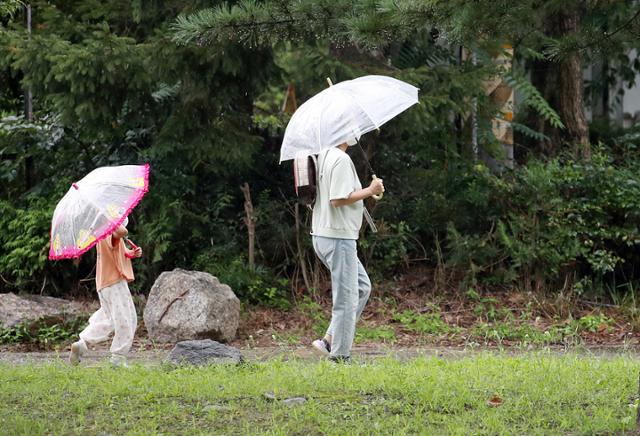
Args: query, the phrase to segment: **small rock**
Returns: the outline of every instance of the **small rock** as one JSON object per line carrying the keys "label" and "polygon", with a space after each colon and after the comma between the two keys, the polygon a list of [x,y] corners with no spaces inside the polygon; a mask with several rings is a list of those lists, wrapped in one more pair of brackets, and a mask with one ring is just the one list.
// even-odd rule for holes
{"label": "small rock", "polygon": [[203,409],[204,412],[215,411],[226,412],[231,410],[231,407],[227,406],[214,404],[206,405]]}
{"label": "small rock", "polygon": [[264,392],[263,396],[266,400],[270,401],[274,401],[278,399],[277,398],[274,392],[270,391],[265,393]]}
{"label": "small rock", "polygon": [[209,339],[203,340],[183,341],[176,344],[167,357],[167,361],[174,364],[208,365],[213,364],[237,364],[242,363],[244,359],[240,351],[233,347],[225,345]]}
{"label": "small rock", "polygon": [[294,397],[283,400],[283,404],[284,404],[288,406],[293,406],[305,403],[307,401],[306,398],[302,397]]}

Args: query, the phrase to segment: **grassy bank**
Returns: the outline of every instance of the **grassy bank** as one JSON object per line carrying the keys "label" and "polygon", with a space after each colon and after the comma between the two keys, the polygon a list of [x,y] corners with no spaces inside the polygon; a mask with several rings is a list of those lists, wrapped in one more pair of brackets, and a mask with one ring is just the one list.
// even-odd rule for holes
{"label": "grassy bank", "polygon": [[[541,353],[512,356],[486,353],[457,360],[417,359],[403,363],[391,359],[375,361],[366,365],[333,366],[325,362],[315,363],[274,361],[237,367],[185,368],[180,369],[136,367],[118,370],[106,366],[95,368],[73,368],[61,365],[0,366],[0,434],[67,434],[80,433],[139,434],[159,433],[172,434],[320,434],[413,434],[417,433],[476,434],[570,433],[581,434],[630,432],[634,431],[639,363],[626,355],[612,358],[577,355],[561,356]],[[283,401],[292,397],[304,397],[306,402],[291,405]]]}

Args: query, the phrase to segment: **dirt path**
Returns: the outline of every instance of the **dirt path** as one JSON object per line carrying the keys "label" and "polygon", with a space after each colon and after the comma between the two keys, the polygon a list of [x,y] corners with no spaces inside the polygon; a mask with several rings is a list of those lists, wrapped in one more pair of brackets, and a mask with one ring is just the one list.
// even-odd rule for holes
{"label": "dirt path", "polygon": [[[512,355],[534,353],[543,349],[502,348],[504,349],[484,347],[474,348],[452,347],[405,347],[383,346],[373,344],[354,347],[353,358],[362,361],[370,361],[386,357],[390,357],[402,360],[407,360],[419,357],[437,357],[451,359],[461,358],[483,352],[505,353]],[[309,347],[279,346],[281,347],[266,347],[246,348],[240,349],[247,360],[260,362],[274,359],[315,361],[320,359]],[[62,350],[58,352],[28,352],[0,351],[0,364],[40,364],[57,362],[66,363],[68,351]],[[560,347],[544,349],[559,354],[577,354],[587,356],[609,357],[624,354],[640,358],[640,347],[609,346],[594,348],[576,347],[565,349]],[[160,365],[169,353],[168,349],[137,349],[130,353],[129,362],[133,364],[141,364],[147,366],[153,366]],[[108,349],[104,347],[91,350],[84,358],[84,364],[90,366],[99,365],[103,362],[108,360],[109,354]]]}

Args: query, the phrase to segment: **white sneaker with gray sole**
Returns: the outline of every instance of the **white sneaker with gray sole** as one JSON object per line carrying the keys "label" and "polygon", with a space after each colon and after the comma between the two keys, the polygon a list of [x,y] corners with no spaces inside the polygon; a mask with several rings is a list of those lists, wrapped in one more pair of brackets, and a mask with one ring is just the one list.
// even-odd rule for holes
{"label": "white sneaker with gray sole", "polygon": [[113,367],[120,368],[128,368],[129,366],[127,362],[127,360],[125,356],[116,354],[112,354],[110,360],[110,362]]}
{"label": "white sneaker with gray sole", "polygon": [[69,356],[69,363],[72,365],[78,365],[80,362],[82,357],[88,350],[86,345],[84,341],[80,340],[81,341],[74,342],[71,346],[71,350]]}
{"label": "white sneaker with gray sole", "polygon": [[319,339],[312,342],[312,346],[315,352],[323,356],[328,356],[330,353],[330,344],[324,339]]}

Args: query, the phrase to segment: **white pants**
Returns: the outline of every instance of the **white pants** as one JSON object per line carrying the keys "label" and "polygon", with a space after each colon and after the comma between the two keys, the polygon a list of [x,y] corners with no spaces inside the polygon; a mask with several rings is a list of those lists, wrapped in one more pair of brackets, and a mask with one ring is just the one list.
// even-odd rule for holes
{"label": "white pants", "polygon": [[125,356],[131,348],[137,326],[137,315],[131,294],[126,281],[122,280],[114,285],[104,288],[98,292],[101,306],[89,319],[89,324],[80,334],[80,338],[87,343],[92,344],[99,343],[108,340],[110,335],[115,332],[110,349],[111,353],[115,355]]}

